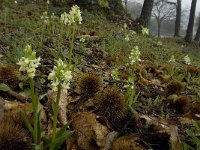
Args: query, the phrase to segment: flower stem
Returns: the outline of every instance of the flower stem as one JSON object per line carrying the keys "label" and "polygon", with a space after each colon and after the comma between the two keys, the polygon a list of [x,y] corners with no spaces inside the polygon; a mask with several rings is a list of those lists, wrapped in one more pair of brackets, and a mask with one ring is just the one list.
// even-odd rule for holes
{"label": "flower stem", "polygon": [[41,37],[40,46],[42,49],[43,45],[44,35],[45,25],[43,22],[42,29],[42,33]]}
{"label": "flower stem", "polygon": [[34,129],[33,133],[34,137],[33,136],[34,140],[34,143],[37,144],[38,142],[38,121],[37,112],[38,106],[38,102],[36,98],[34,87],[34,82],[32,78],[30,78],[30,86],[31,90],[32,104],[33,109],[34,123]]}
{"label": "flower stem", "polygon": [[52,31],[54,37],[55,35],[55,22],[53,20],[52,25]]}
{"label": "flower stem", "polygon": [[135,80],[135,64],[133,64],[131,70],[131,82],[130,91],[130,95],[129,106],[132,107],[134,99],[135,89],[134,85],[135,83],[134,84]]}
{"label": "flower stem", "polygon": [[57,97],[56,98],[56,102],[51,105],[55,105],[51,107],[53,107],[53,112],[54,114],[53,119],[54,117],[53,123],[53,127],[52,140],[50,148],[50,150],[53,150],[55,145],[56,135],[56,131],[57,121],[58,111],[58,107],[61,95],[61,91],[62,87],[61,89],[61,83],[59,83],[58,88]]}
{"label": "flower stem", "polygon": [[64,29],[63,23],[61,26],[59,39],[58,46],[60,54],[61,54],[62,50],[61,52],[61,45],[63,41],[63,27]]}
{"label": "flower stem", "polygon": [[71,60],[72,62],[72,51],[74,47],[74,41],[76,28],[76,24],[74,24],[73,27],[72,35],[70,43],[69,52],[69,59],[68,57],[69,61],[69,65],[71,68],[71,62],[72,64]]}

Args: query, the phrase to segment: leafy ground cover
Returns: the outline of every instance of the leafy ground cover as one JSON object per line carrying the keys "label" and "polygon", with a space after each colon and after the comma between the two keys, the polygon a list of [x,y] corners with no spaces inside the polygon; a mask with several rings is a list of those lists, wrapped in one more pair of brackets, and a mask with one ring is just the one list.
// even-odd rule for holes
{"label": "leafy ground cover", "polygon": [[[66,144],[68,149],[83,149],[87,150],[102,149],[111,149],[115,150],[126,149],[157,149],[161,150],[170,149],[199,149],[199,127],[198,123],[200,111],[200,76],[200,49],[197,43],[185,43],[182,38],[173,38],[157,39],[153,37],[146,32],[142,33],[137,33],[133,30],[129,19],[124,18],[119,21],[116,19],[109,20],[104,13],[95,11],[91,12],[84,10],[82,12],[82,24],[76,26],[76,32],[73,32],[74,26],[63,26],[60,22],[60,15],[70,11],[70,7],[53,7],[45,3],[35,3],[25,2],[3,1],[0,7],[1,9],[0,22],[1,26],[0,39],[1,64],[0,65],[0,82],[1,98],[0,103],[4,104],[4,113],[3,118],[0,123],[0,149],[19,149],[23,143],[25,149],[29,149],[34,141],[18,112],[22,109],[30,124],[34,126],[34,110],[31,106],[31,101],[29,84],[29,80],[25,73],[20,73],[18,70],[20,66],[16,64],[19,60],[24,55],[23,51],[27,44],[31,45],[33,50],[41,60],[34,79],[34,86],[38,93],[40,102],[38,108],[40,110],[41,134],[39,139],[36,143],[35,148],[49,149],[48,141],[52,136],[53,123],[55,120],[55,110],[51,109],[58,93],[50,90],[50,83],[48,76],[59,58],[63,60],[71,70],[73,78],[70,85],[67,94],[61,91],[61,96],[59,104],[57,129],[66,133],[67,139],[59,139],[63,143],[53,149],[66,149]],[[66,137],[60,132],[58,132],[59,137]],[[72,55],[69,57],[70,50],[72,50]],[[65,123],[70,122],[69,128]],[[69,130],[74,132],[64,132]],[[43,143],[47,142],[46,147]]]}

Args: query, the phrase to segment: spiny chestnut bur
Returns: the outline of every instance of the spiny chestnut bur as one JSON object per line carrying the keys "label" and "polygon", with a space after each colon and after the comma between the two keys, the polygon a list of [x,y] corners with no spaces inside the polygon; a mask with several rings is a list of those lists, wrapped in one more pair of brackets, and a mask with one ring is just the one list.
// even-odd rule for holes
{"label": "spiny chestnut bur", "polygon": [[157,72],[157,65],[156,67],[153,63],[149,62],[145,67],[145,68],[148,73],[152,73],[154,76]]}
{"label": "spiny chestnut bur", "polygon": [[178,95],[174,94],[170,95],[169,95],[166,100],[166,104],[167,103],[169,107],[173,108],[175,103],[176,103],[177,99],[179,98]]}
{"label": "spiny chestnut bur", "polygon": [[174,102],[174,106],[173,106],[175,110],[179,112],[180,114],[184,114],[188,112],[189,112],[191,106],[190,103],[191,105],[191,100],[186,96],[181,96]]}
{"label": "spiny chestnut bur", "polygon": [[108,56],[105,61],[107,65],[111,67],[113,63],[115,63],[117,59],[116,56]]}
{"label": "spiny chestnut bur", "polygon": [[19,79],[20,73],[14,68],[15,67],[9,64],[6,64],[0,63],[0,83],[4,83],[6,84],[13,89],[17,88],[19,84]]}
{"label": "spiny chestnut bur", "polygon": [[172,80],[167,86],[167,94],[169,95],[179,93],[183,90],[184,86],[183,85],[180,81],[174,80]]}
{"label": "spiny chestnut bur", "polygon": [[187,73],[188,71],[191,75],[191,76],[195,77],[200,75],[200,69],[193,65],[187,65],[187,69],[186,67]]}
{"label": "spiny chestnut bur", "polygon": [[28,131],[24,129],[19,125],[18,125],[15,123],[10,119],[8,119],[4,118],[1,122],[0,120],[0,150],[19,150],[23,149],[24,150],[31,150],[32,148],[32,142]]}
{"label": "spiny chestnut bur", "polygon": [[139,145],[139,138],[138,136],[133,134],[134,135],[129,135],[120,137],[118,138],[113,142],[111,150],[143,150],[143,147]]}
{"label": "spiny chestnut bur", "polygon": [[3,117],[4,113],[4,111],[5,103],[3,98],[1,96],[0,99],[0,122]]}
{"label": "spiny chestnut bur", "polygon": [[96,100],[97,105],[96,112],[98,115],[105,116],[111,124],[116,121],[120,121],[126,114],[127,110],[127,107],[125,99],[123,94],[118,90],[114,88],[107,88],[100,94]]}
{"label": "spiny chestnut bur", "polygon": [[78,93],[82,94],[81,95],[81,96],[89,98],[94,96],[102,87],[102,81],[98,75],[91,73],[82,73],[79,77],[77,87]]}
{"label": "spiny chestnut bur", "polygon": [[[2,121],[6,119],[7,122],[10,122],[17,125],[18,126],[22,129],[25,130],[27,130],[27,126],[25,125],[24,121],[20,115],[19,114],[19,110],[15,111],[5,111],[5,113],[3,115],[3,120]],[[31,119],[31,117],[27,115],[28,119]],[[29,134],[30,136],[30,132],[28,132]]]}
{"label": "spiny chestnut bur", "polygon": [[124,71],[120,71],[119,74],[120,79],[124,80],[128,80],[129,74],[128,72]]}
{"label": "spiny chestnut bur", "polygon": [[200,114],[200,102],[198,101],[194,101],[191,106],[191,111],[195,114]]}

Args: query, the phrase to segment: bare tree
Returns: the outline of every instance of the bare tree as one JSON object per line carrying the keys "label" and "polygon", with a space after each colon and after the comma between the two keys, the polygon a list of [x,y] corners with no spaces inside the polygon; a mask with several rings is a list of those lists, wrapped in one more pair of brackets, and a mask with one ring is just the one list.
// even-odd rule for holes
{"label": "bare tree", "polygon": [[198,22],[198,27],[195,38],[194,40],[198,42],[200,42],[200,15],[199,13]]}
{"label": "bare tree", "polygon": [[160,38],[161,25],[163,21],[168,20],[168,21],[170,20],[174,20],[175,16],[175,13],[176,9],[175,5],[170,3],[166,0],[156,0],[154,4],[154,7],[152,13],[152,17],[154,17],[156,19],[158,28],[158,38]]}
{"label": "bare tree", "polygon": [[181,0],[177,0],[176,9],[176,15],[175,28],[175,32],[174,36],[177,37],[175,36],[179,37],[180,35],[181,22],[181,18],[182,4],[181,6],[182,1]]}
{"label": "bare tree", "polygon": [[181,23],[182,9],[182,3],[181,5],[182,1],[183,0],[175,0],[178,2],[174,2],[168,1],[168,4],[174,5],[176,8],[176,14],[175,27],[175,31],[174,35],[175,37],[179,37],[180,35]]}
{"label": "bare tree", "polygon": [[124,3],[126,11],[129,9],[127,9],[128,7],[128,0],[124,0]]}
{"label": "bare tree", "polygon": [[154,0],[144,0],[144,1],[141,13],[139,20],[141,24],[145,27],[148,27],[150,23],[150,20],[153,7]]}
{"label": "bare tree", "polygon": [[186,33],[185,40],[187,42],[191,42],[192,40],[193,34],[193,30],[195,17],[195,13],[197,0],[192,0],[191,6],[190,13],[189,21]]}

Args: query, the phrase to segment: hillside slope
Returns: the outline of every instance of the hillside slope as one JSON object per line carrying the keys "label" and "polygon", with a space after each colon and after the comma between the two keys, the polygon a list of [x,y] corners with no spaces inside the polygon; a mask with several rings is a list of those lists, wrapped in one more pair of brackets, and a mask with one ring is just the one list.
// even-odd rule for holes
{"label": "hillside slope", "polygon": [[[39,4],[34,3],[12,2],[3,1],[1,6],[0,25],[0,51],[1,55],[0,60],[0,103],[4,100],[4,116],[0,123],[0,149],[5,148],[7,143],[3,140],[6,133],[11,144],[17,146],[18,138],[12,141],[10,137],[18,136],[10,133],[2,132],[7,121],[20,127],[25,133],[21,136],[27,135],[29,144],[31,136],[26,133],[28,132],[18,114],[19,109],[23,110],[33,124],[32,110],[30,106],[31,102],[29,83],[26,74],[18,72],[19,66],[16,64],[24,54],[23,50],[26,45],[30,44],[37,55],[41,60],[34,79],[34,87],[38,90],[40,101],[40,105],[42,112],[42,135],[47,139],[51,136],[52,132],[53,112],[51,107],[56,94],[50,90],[50,83],[48,76],[59,58],[63,60],[67,64],[67,69],[71,69],[73,78],[67,94],[61,94],[61,104],[59,104],[58,124],[58,128],[62,127],[66,122],[71,121],[69,129],[75,131],[63,145],[62,143],[61,149],[66,149],[66,143],[69,149],[85,149],[89,150],[100,149],[125,150],[152,149],[163,150],[172,149],[176,150],[190,147],[197,148],[198,143],[196,139],[199,134],[198,123],[200,111],[200,47],[195,43],[185,43],[183,39],[179,38],[173,38],[157,39],[148,34],[148,30],[143,29],[143,33],[137,33],[131,29],[131,23],[129,18],[123,17],[113,15],[112,20],[102,12],[82,10],[82,24],[77,24],[76,28],[72,26],[63,25],[60,21],[60,16],[64,11],[69,12],[71,8],[59,7],[53,7],[45,3]],[[72,49],[72,55],[68,54]],[[26,149],[30,149],[28,145]]]}

